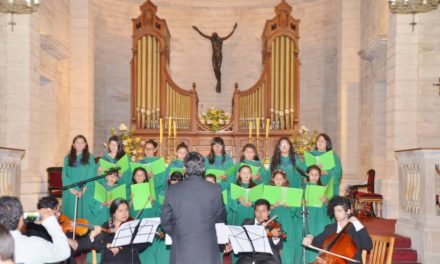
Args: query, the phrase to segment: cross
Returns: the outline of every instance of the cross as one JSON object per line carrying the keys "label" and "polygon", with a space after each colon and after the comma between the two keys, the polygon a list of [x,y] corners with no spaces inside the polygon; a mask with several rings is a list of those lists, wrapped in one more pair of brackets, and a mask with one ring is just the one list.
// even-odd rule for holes
{"label": "cross", "polygon": [[[440,94],[440,77],[438,80],[438,83],[434,83],[433,86],[438,86],[439,88],[439,96]],[[439,172],[440,172],[440,171],[439,170]]]}
{"label": "cross", "polygon": [[408,24],[412,26],[412,32],[414,32],[414,28],[416,24],[417,26],[417,23],[415,21],[415,14],[413,11],[412,16],[412,22]]}
{"label": "cross", "polygon": [[13,17],[14,13],[11,13],[11,21],[7,24],[10,25],[11,25],[11,30],[13,33],[14,29],[15,28],[13,28],[16,24],[13,19]]}

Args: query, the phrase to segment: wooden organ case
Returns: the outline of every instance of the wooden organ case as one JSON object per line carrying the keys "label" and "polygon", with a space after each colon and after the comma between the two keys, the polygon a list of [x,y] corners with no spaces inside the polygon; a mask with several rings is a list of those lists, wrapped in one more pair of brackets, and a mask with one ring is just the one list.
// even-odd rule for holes
{"label": "wooden organ case", "polygon": [[[291,16],[292,8],[283,0],[275,8],[276,17],[266,21],[262,36],[262,72],[258,81],[251,87],[245,90],[239,90],[236,83],[232,101],[232,114],[230,122],[215,132],[211,130],[199,120],[198,106],[199,100],[197,95],[195,83],[191,89],[185,89],[177,85],[172,79],[169,72],[170,50],[170,34],[166,21],[156,15],[157,7],[149,0],[140,6],[141,15],[133,20],[131,75],[131,129],[134,135],[147,139],[151,138],[159,141],[160,120],[163,119],[164,138],[160,154],[172,159],[175,151],[175,146],[182,141],[186,143],[191,150],[198,151],[205,155],[209,152],[211,139],[217,136],[224,138],[227,153],[238,159],[243,145],[250,141],[257,145],[261,160],[271,154],[274,146],[280,136],[291,136],[298,125],[299,119],[299,62],[298,57],[299,21]],[[258,140],[254,137],[250,140],[248,131],[250,125],[255,132],[257,123],[261,132]],[[170,125],[175,124],[177,133],[177,139],[168,136],[167,131],[171,131]],[[267,119],[270,119],[270,136],[266,141],[265,134]]]}

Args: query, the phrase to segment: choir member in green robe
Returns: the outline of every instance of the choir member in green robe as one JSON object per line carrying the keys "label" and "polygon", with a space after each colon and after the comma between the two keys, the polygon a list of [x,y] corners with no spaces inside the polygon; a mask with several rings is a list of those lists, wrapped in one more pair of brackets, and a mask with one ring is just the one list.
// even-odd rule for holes
{"label": "choir member in green robe", "polygon": [[[327,185],[329,181],[333,178],[334,195],[339,195],[340,191],[340,186],[342,175],[342,167],[341,162],[339,157],[334,153],[335,167],[332,169],[327,171],[321,170],[321,181],[323,185]],[[315,150],[310,153],[315,156],[319,156],[323,154],[328,151],[332,150],[332,144],[331,140],[329,136],[323,133],[322,133],[317,136],[316,141],[316,145]]]}
{"label": "choir member in green robe", "polygon": [[[157,235],[154,239],[152,245],[149,247],[139,255],[141,263],[155,263],[160,264],[165,263],[169,263],[169,251],[167,254],[164,240],[164,236]],[[133,206],[132,206],[134,198],[130,190],[130,216],[136,219],[151,218],[160,217],[161,211],[161,204],[150,195],[148,198],[152,204],[152,208],[146,208],[139,210],[134,210]],[[132,184],[137,184],[144,183],[148,182],[147,172],[144,168],[140,167],[134,170],[132,180]],[[156,234],[161,234],[159,228]]]}
{"label": "choir member in green robe", "polygon": [[[290,140],[286,137],[281,137],[278,141],[274,149],[274,153],[272,157],[270,168],[271,174],[276,170],[281,170],[285,172],[291,187],[296,188],[301,188],[305,182],[305,177],[301,176],[297,169],[298,168],[304,171],[306,170],[305,165],[301,162],[299,158],[294,151],[294,147]],[[302,249],[302,227],[303,225],[301,217],[293,217],[293,223],[294,229],[293,231],[294,235],[294,239],[288,245],[284,245],[282,251],[288,250],[293,251],[296,263],[300,263],[301,259]],[[289,248],[289,246],[293,246],[293,248]]]}
{"label": "choir member in green robe", "polygon": [[[116,164],[121,158],[125,156],[125,154],[122,141],[120,137],[116,135],[114,135],[109,138],[107,146],[107,150],[104,154],[102,158],[103,160]],[[119,183],[129,185],[131,181],[131,170],[129,169],[124,172],[123,173],[118,181]],[[104,172],[102,168],[100,166],[98,169],[98,173],[100,174]],[[99,167],[99,162],[98,165]]]}
{"label": "choir member in green robe", "polygon": [[[161,158],[155,155],[157,155],[157,149],[158,145],[156,141],[155,141],[151,139],[146,142],[144,152],[145,156],[142,160],[138,161],[139,163],[148,164],[149,164]],[[147,175],[150,180],[153,176],[154,178],[156,193],[156,194],[161,193],[165,190],[165,186],[167,177],[165,173],[167,172],[165,171],[156,175],[152,175],[151,172],[147,172]]]}
{"label": "choir member in green robe", "polygon": [[[90,219],[90,224],[95,225],[101,225],[110,220],[109,207],[112,201],[100,202],[93,198],[90,202],[90,209],[92,213],[92,219]],[[109,192],[118,187],[122,185],[119,181],[119,175],[118,171],[111,171],[105,178],[98,180],[99,185],[100,184]],[[95,191],[95,182],[90,189],[93,196]]]}
{"label": "choir member in green robe", "polygon": [[[240,163],[238,163],[238,167],[242,163],[261,168],[259,169],[258,175],[252,175],[252,177],[253,181],[257,184],[268,184],[269,182],[269,172],[264,168],[263,164],[259,158],[258,152],[254,144],[250,143],[249,143],[244,146],[242,150],[242,154],[240,159]],[[237,172],[239,168],[236,168]]]}
{"label": "choir member in green robe", "polygon": [[[79,135],[74,138],[69,154],[64,159],[62,174],[62,184],[65,186],[85,180],[96,176],[96,167],[93,154],[89,153],[87,141],[85,137],[81,135]],[[90,191],[90,186],[92,186],[93,182],[88,182],[81,192],[80,187],[73,187],[62,192],[62,207],[65,215],[72,219],[74,218],[75,210],[75,198],[78,197],[78,218],[85,218],[90,220],[91,216],[91,213],[89,205],[90,200],[93,199],[93,195]]]}
{"label": "choir member in green robe", "polygon": [[[316,236],[323,232],[325,227],[329,224],[334,223],[330,219],[327,213],[327,209],[328,201],[326,196],[320,197],[323,202],[323,207],[313,207],[307,206],[308,212],[308,220],[309,234],[315,237]],[[312,165],[307,169],[307,173],[309,177],[309,181],[306,185],[318,185],[322,186],[320,179],[321,170],[317,165]],[[306,248],[306,263],[313,262],[319,254],[317,251]]]}
{"label": "choir member in green robe", "polygon": [[234,162],[230,156],[226,153],[224,140],[220,137],[214,137],[211,143],[211,149],[209,155],[205,159],[205,170],[214,169],[221,170],[225,171],[225,175],[219,176],[220,183],[222,187],[222,190],[228,189],[231,182],[235,182],[235,168]]}
{"label": "choir member in green robe", "polygon": [[[272,215],[276,215],[278,216],[276,220],[281,224],[286,235],[286,240],[283,244],[283,248],[281,251],[281,257],[282,263],[294,263],[294,250],[292,250],[295,246],[295,242],[298,242],[299,237],[295,228],[294,223],[294,217],[299,213],[300,209],[287,206],[285,203],[281,204],[277,202],[271,206],[272,208]],[[270,185],[282,187],[289,187],[290,185],[285,172],[281,170],[275,170],[272,174],[270,181]]]}
{"label": "choir member in green robe", "polygon": [[176,157],[178,158],[170,162],[167,168],[165,173],[167,178],[168,179],[171,173],[175,171],[185,172],[184,171],[183,164],[183,160],[187,154],[189,150],[187,145],[183,142],[181,142],[176,148]]}
{"label": "choir member in green robe", "polygon": [[[205,180],[213,184],[217,184],[216,180],[216,176],[212,174],[208,174],[204,176]],[[219,253],[220,263],[223,263],[224,252],[225,246],[223,245],[219,245]],[[225,204],[225,208],[228,215],[229,213],[229,211],[228,204],[229,203]]]}
{"label": "choir member in green robe", "polygon": [[[254,212],[253,203],[250,201],[246,201],[244,196],[236,200],[232,200],[230,192],[229,191],[228,198],[228,202],[230,210],[230,213],[232,213],[232,225],[236,225],[241,226],[246,218],[254,218]],[[239,170],[238,177],[236,184],[244,188],[251,188],[257,185],[252,180],[251,168],[247,165],[243,165]],[[232,255],[233,263],[235,263],[237,259],[236,255]]]}

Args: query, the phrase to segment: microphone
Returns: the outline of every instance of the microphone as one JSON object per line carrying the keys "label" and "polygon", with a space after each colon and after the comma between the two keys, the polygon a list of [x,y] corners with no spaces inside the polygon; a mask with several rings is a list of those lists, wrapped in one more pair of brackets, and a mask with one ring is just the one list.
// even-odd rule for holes
{"label": "microphone", "polygon": [[301,176],[306,178],[308,179],[309,177],[306,172],[297,166],[295,166],[295,169],[299,172]]}

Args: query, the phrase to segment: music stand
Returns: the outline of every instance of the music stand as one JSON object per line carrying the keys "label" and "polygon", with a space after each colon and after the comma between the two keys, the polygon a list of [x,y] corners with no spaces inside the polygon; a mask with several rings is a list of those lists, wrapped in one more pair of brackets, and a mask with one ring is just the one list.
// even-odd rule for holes
{"label": "music stand", "polygon": [[262,225],[245,225],[243,226],[227,226],[229,233],[229,237],[234,253],[234,254],[245,253],[252,253],[253,255],[256,253],[267,253],[273,255],[273,253],[269,241],[267,237],[267,232]]}

